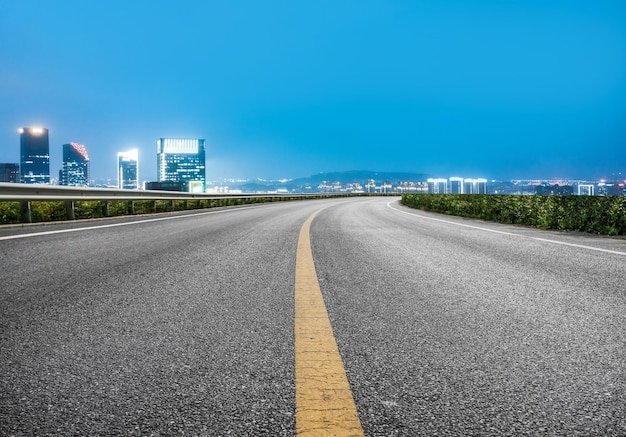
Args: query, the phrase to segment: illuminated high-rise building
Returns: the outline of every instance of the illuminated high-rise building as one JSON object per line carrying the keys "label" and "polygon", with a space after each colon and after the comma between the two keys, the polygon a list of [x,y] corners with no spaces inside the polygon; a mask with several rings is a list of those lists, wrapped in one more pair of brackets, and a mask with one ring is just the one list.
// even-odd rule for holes
{"label": "illuminated high-rise building", "polygon": [[464,194],[464,189],[463,178],[459,177],[450,177],[449,180],[450,190],[448,191],[452,194]]}
{"label": "illuminated high-rise building", "polygon": [[19,164],[15,163],[0,163],[0,182],[9,182],[16,183],[20,181]]}
{"label": "illuminated high-rise building", "polygon": [[448,193],[448,179],[442,178],[427,178],[428,190],[428,194],[444,194]]}
{"label": "illuminated high-rise building", "polygon": [[465,178],[464,181],[464,194],[487,194],[487,180],[482,178],[475,179],[471,178]]}
{"label": "illuminated high-rise building", "polygon": [[60,185],[73,186],[88,186],[90,179],[90,162],[87,151],[84,145],[73,143],[63,144],[63,162],[59,181]]}
{"label": "illuminated high-rise building", "polygon": [[20,150],[21,154],[20,163],[20,182],[30,184],[50,184],[49,153],[49,140],[48,129],[36,127],[30,128],[23,128],[19,129],[20,137]]}
{"label": "illuminated high-rise building", "polygon": [[594,196],[594,192],[595,188],[593,184],[578,184],[577,188],[578,192],[577,190],[579,196]]}
{"label": "illuminated high-rise building", "polygon": [[205,139],[183,139],[161,138],[157,140],[157,162],[158,168],[157,173],[159,182],[168,181],[176,181],[185,183],[188,191],[193,191],[204,192],[206,184]]}
{"label": "illuminated high-rise building", "polygon": [[117,156],[118,182],[118,187],[121,189],[139,189],[138,164],[138,149],[133,149],[127,152],[119,152]]}

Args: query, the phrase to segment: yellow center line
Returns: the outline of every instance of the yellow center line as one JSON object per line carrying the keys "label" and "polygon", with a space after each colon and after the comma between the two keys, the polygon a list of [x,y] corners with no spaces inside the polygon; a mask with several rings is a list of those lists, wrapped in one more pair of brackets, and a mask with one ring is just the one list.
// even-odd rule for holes
{"label": "yellow center line", "polygon": [[306,220],[300,231],[296,259],[295,288],[295,358],[296,380],[296,433],[300,436],[360,436],[364,435],[339,351],[334,336],[317,278],[310,243],[310,225],[314,218],[321,210],[318,210]]}

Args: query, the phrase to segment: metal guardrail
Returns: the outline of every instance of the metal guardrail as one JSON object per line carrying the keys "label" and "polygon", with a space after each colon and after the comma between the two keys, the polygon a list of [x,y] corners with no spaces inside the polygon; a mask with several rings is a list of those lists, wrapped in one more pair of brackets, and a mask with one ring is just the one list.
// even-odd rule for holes
{"label": "metal guardrail", "polygon": [[356,194],[345,193],[291,194],[284,193],[266,194],[213,194],[149,190],[127,190],[100,188],[24,184],[18,183],[0,183],[0,201],[8,201],[19,202],[22,221],[28,223],[32,222],[31,201],[54,201],[65,202],[67,220],[75,220],[74,202],[81,201],[102,201],[104,217],[110,216],[108,201],[128,201],[128,214],[135,214],[134,201],[145,200],[152,202],[152,211],[156,213],[156,200],[163,200],[170,201],[173,208],[173,202],[177,200],[188,201],[215,200],[220,207],[223,200],[230,204],[229,200],[261,198],[271,200],[289,200],[351,196]]}
{"label": "metal guardrail", "polygon": [[98,200],[102,201],[123,200],[190,200],[261,197],[300,196],[310,196],[310,194],[284,194],[280,193],[274,194],[216,194],[147,190],[128,190],[101,188],[58,186],[38,184],[0,183],[0,201],[62,201],[66,200],[79,201]]}

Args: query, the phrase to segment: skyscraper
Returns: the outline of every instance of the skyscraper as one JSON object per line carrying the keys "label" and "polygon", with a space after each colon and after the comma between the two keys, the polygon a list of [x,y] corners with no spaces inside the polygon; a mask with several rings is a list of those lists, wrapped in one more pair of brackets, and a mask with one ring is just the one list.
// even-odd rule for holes
{"label": "skyscraper", "polygon": [[9,182],[16,183],[20,181],[19,164],[15,163],[0,163],[0,182]]}
{"label": "skyscraper", "polygon": [[138,149],[133,149],[127,152],[118,152],[118,161],[117,165],[118,171],[118,187],[121,189],[138,189],[139,185],[138,170]]}
{"label": "skyscraper", "polygon": [[48,129],[35,127],[19,129],[21,157],[20,162],[20,182],[30,184],[50,184],[49,155],[49,140]]}
{"label": "skyscraper", "polygon": [[88,186],[90,179],[90,162],[87,151],[84,145],[73,143],[63,144],[63,162],[60,174],[60,185],[75,186]]}
{"label": "skyscraper", "polygon": [[187,186],[187,191],[197,191],[204,192],[206,182],[205,143],[205,139],[183,139],[161,138],[157,140],[157,162],[158,168],[157,173],[159,182],[168,181],[173,181],[184,182]]}

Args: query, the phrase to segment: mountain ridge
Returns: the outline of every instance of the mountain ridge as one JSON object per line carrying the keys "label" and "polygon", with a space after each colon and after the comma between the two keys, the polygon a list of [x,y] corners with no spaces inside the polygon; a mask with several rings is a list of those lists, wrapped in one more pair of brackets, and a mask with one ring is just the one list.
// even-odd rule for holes
{"label": "mountain ridge", "polygon": [[370,180],[374,180],[375,184],[379,185],[384,182],[395,185],[399,182],[403,181],[412,182],[425,182],[430,175],[423,173],[374,171],[366,170],[351,171],[322,172],[306,177],[302,177],[288,180],[284,179],[280,180],[266,180],[260,179],[237,181],[232,181],[228,184],[230,189],[237,189],[248,192],[287,190],[292,192],[297,191],[313,191],[318,189],[318,186],[324,183],[331,184],[338,183],[343,186],[350,184],[358,184],[365,186]]}

